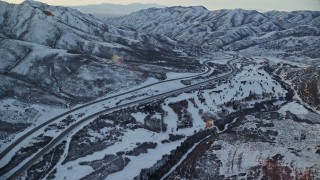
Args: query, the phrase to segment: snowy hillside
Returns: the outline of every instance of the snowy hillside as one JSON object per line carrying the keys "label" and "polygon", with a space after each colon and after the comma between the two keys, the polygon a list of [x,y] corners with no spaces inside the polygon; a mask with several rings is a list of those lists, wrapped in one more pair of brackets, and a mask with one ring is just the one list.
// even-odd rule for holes
{"label": "snowy hillside", "polygon": [[[17,5],[0,1],[0,98],[1,105],[0,112],[1,116],[0,121],[4,126],[1,132],[2,140],[7,142],[8,135],[15,134],[25,128],[43,121],[78,104],[85,103],[141,84],[146,81],[155,82],[166,79],[166,73],[190,73],[201,72],[203,66],[193,57],[184,57],[188,54],[194,54],[192,49],[184,45],[180,45],[169,38],[157,35],[150,35],[131,29],[122,29],[107,25],[92,16],[84,14],[71,8],[52,6],[30,0]],[[16,128],[10,129],[11,123],[21,123]],[[186,66],[180,66],[182,61]]]}
{"label": "snowy hillside", "polygon": [[170,39],[163,37],[155,37],[151,36],[131,30],[124,30],[112,27],[104,24],[100,21],[92,16],[83,14],[76,10],[69,8],[50,6],[33,1],[26,1],[19,5],[11,5],[1,1],[1,17],[0,22],[2,27],[1,31],[2,37],[12,38],[39,44],[55,48],[78,51],[89,54],[100,55],[93,50],[100,49],[98,45],[107,48],[129,49],[118,45],[119,44],[130,46],[131,45],[141,49],[146,49],[154,47],[161,48],[170,47]]}
{"label": "snowy hillside", "polygon": [[138,11],[125,16],[103,20],[67,7],[50,6],[36,1],[27,0],[17,5],[0,2],[0,179],[147,179],[300,179],[320,179],[320,173],[320,65],[320,12],[310,11],[284,12],[271,11],[263,13],[253,10],[238,9],[210,11],[201,6],[189,7],[152,8]]}
{"label": "snowy hillside", "polygon": [[[106,22],[116,26],[127,26],[137,29],[141,32],[164,35],[178,41],[190,44],[203,46],[205,48],[216,50],[226,50],[241,51],[249,54],[258,50],[260,54],[264,54],[266,50],[282,56],[288,56],[296,54],[304,55],[310,57],[320,57],[319,52],[313,51],[315,46],[319,47],[320,27],[319,23],[320,13],[316,11],[286,12],[269,12],[263,13],[253,10],[242,10],[244,9],[210,11],[202,7],[169,7],[167,8],[154,8],[143,10],[121,17],[107,19]],[[283,48],[284,52],[279,52],[279,47]]]}
{"label": "snowy hillside", "polygon": [[[1,15],[0,22],[1,27],[0,32],[2,44],[0,44],[1,52],[1,59],[2,83],[6,83],[7,87],[11,87],[10,83],[17,85],[16,80],[22,87],[26,83],[36,91],[40,89],[44,89],[47,97],[52,96],[56,96],[70,102],[77,101],[75,97],[83,97],[82,101],[86,101],[122,87],[130,86],[141,82],[150,76],[159,76],[169,71],[168,66],[170,66],[171,71],[186,71],[175,66],[175,61],[180,61],[178,55],[172,51],[173,47],[177,47],[175,42],[166,37],[141,33],[134,30],[125,30],[106,25],[97,19],[91,16],[83,14],[78,11],[68,8],[50,6],[33,1],[26,1],[19,5],[12,5],[1,1],[0,11]],[[1,91],[2,95],[13,91],[13,96],[17,96],[15,92],[22,90],[16,90],[12,87]],[[147,62],[153,67],[145,71],[142,62]],[[192,60],[186,62],[193,66],[197,66],[200,64]],[[160,65],[151,61],[162,60],[166,66]],[[201,66],[188,70],[191,71],[199,71]],[[165,64],[168,60],[171,65]],[[158,56],[162,54],[163,57]]]}

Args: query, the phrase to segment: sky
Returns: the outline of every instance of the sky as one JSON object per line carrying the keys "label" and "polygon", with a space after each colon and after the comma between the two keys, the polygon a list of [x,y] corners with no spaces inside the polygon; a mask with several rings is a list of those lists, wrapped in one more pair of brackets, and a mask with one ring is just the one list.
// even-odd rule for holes
{"label": "sky", "polygon": [[[208,9],[212,10],[223,9],[232,9],[236,8],[249,9],[253,9],[262,11],[275,10],[285,11],[300,10],[313,10],[320,11],[320,0],[39,0],[42,2],[52,5],[75,6],[82,5],[95,4],[108,3],[119,4],[142,3],[146,4],[147,3],[155,3],[160,5],[171,6],[179,6],[177,5],[186,6],[193,6],[200,5],[204,6]],[[3,0],[12,3],[21,3],[23,0]]]}

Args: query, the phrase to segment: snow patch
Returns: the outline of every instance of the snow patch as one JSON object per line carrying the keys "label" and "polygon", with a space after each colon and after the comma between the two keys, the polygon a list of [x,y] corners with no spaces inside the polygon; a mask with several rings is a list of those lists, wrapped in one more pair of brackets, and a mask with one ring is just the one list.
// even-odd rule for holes
{"label": "snow patch", "polygon": [[302,105],[296,102],[291,102],[285,105],[279,110],[281,112],[279,113],[285,114],[286,111],[288,111],[294,114],[300,115],[303,114],[308,114],[308,110]]}

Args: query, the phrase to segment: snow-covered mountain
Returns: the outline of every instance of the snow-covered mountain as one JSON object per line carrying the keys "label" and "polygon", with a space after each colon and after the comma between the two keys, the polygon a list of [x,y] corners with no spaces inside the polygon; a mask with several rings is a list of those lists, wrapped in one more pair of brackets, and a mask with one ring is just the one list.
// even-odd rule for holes
{"label": "snow-covered mountain", "polygon": [[28,0],[18,5],[0,2],[0,179],[193,179],[320,179],[320,173],[320,73],[320,37],[319,22],[320,12],[303,11],[291,12],[279,12],[273,11],[264,13],[239,9],[210,11],[203,7],[185,7],[151,8],[120,17],[103,20],[70,8],[51,6],[35,1]]}
{"label": "snow-covered mountain", "polygon": [[[56,103],[63,104],[67,102],[86,101],[116,90],[122,87],[126,87],[140,83],[148,77],[162,75],[169,70],[167,64],[171,64],[171,71],[183,71],[173,65],[180,59],[173,50],[178,46],[176,42],[164,36],[141,33],[133,29],[122,29],[107,25],[94,17],[70,8],[51,6],[34,1],[26,1],[19,5],[10,4],[1,1],[0,10],[1,62],[2,96],[17,96],[25,100],[29,95],[28,90],[20,87],[19,90],[13,87],[20,85],[24,87],[27,83],[33,91],[46,93],[42,95],[29,97],[39,102],[44,102],[44,99],[52,103],[52,97],[59,98]],[[159,60],[165,62],[169,61],[164,68],[153,63]],[[155,67],[145,70],[143,62],[147,62]],[[130,62],[137,62],[136,67],[133,71]],[[196,72],[200,67],[188,69]],[[195,64],[194,60],[185,63]]]}
{"label": "snow-covered mountain", "polygon": [[[143,49],[155,47],[160,48],[170,47],[170,43],[168,38],[156,39],[160,37],[155,37],[151,36],[131,30],[124,30],[106,25],[97,19],[89,15],[86,15],[70,8],[50,6],[33,1],[26,1],[20,5],[13,5],[2,2],[1,9],[1,23],[2,27],[1,32],[2,36],[21,40],[60,49],[74,50],[78,50],[78,47],[81,47],[83,52],[92,53],[93,48],[87,48],[90,46],[90,42],[99,43],[111,43],[112,42],[129,46],[131,45]],[[113,46],[109,44],[109,47],[115,47]],[[108,48],[108,44],[104,45]]]}
{"label": "snow-covered mountain", "polygon": [[156,4],[148,4],[134,3],[126,5],[108,3],[105,3],[101,4],[90,5],[78,6],[71,6],[71,8],[76,9],[82,12],[82,13],[91,14],[95,16],[100,18],[111,17],[121,16],[129,14],[143,9],[154,8],[162,8],[166,6],[164,6]]}
{"label": "snow-covered mountain", "polygon": [[106,22],[116,26],[125,26],[137,29],[141,32],[164,35],[178,41],[195,45],[199,45],[214,50],[232,50],[237,51],[241,50],[244,52],[264,53],[266,51],[276,51],[280,49],[285,51],[277,52],[282,56],[289,56],[295,54],[296,50],[301,55],[305,55],[311,57],[320,57],[318,52],[313,51],[314,47],[320,45],[320,28],[319,24],[320,12],[318,11],[276,12],[274,11],[263,13],[253,10],[242,10],[244,9],[210,11],[203,7],[183,7],[153,8],[136,12],[126,16],[106,19]]}

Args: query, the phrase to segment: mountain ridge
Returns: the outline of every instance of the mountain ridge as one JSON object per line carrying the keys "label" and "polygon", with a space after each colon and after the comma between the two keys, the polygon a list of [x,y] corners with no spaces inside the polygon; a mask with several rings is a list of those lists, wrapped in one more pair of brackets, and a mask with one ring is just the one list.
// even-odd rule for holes
{"label": "mountain ridge", "polygon": [[[289,38],[310,37],[311,41],[319,40],[319,20],[320,11],[301,11],[285,12],[271,11],[263,13],[253,10],[245,10],[241,9],[209,11],[205,9],[198,8],[197,10],[191,8],[173,7],[159,9],[155,8],[139,11],[122,17],[110,18],[105,19],[106,22],[115,26],[125,26],[133,28],[145,33],[158,34],[169,37],[180,42],[198,45],[213,50],[218,51],[219,49],[235,51],[247,49],[251,47],[263,46],[267,41],[269,44],[273,41]],[[317,46],[318,43],[306,46],[306,51],[310,51],[311,46]],[[318,53],[316,54],[313,53],[306,56],[320,57]],[[265,36],[270,38],[260,39]],[[305,40],[299,39],[306,44]],[[268,47],[262,47],[266,49]]]}
{"label": "mountain ridge", "polygon": [[[117,74],[116,72],[117,66],[124,74],[133,75],[127,78],[133,84],[140,83],[146,79],[145,74],[152,74],[157,77],[164,68],[160,68],[159,73],[144,71],[132,71],[129,63],[126,67],[118,67],[124,65],[116,64],[115,59],[131,62],[135,61],[152,63],[158,58],[168,62],[175,66],[174,62],[180,59],[177,53],[173,51],[174,47],[178,47],[176,42],[168,38],[163,36],[140,33],[132,29],[128,30],[117,28],[106,24],[94,17],[80,12],[71,8],[51,6],[38,2],[30,1],[26,1],[21,4],[17,5],[1,2],[0,11],[1,16],[0,21],[1,26],[0,33],[3,36],[1,49],[3,55],[0,61],[4,62],[1,67],[2,73],[11,78],[18,78],[38,85],[34,87],[38,88],[45,89],[52,94],[68,101],[84,95],[81,101],[87,101],[99,96],[104,92],[113,91],[119,86],[129,86],[124,83],[126,78],[121,76],[115,77],[109,73],[110,77],[100,77],[104,68],[109,69],[110,73]],[[78,76],[84,84],[88,84],[90,88],[96,87],[91,83],[104,82],[104,88],[100,89],[94,94],[80,90],[73,90],[76,88],[76,81],[69,79],[70,85],[66,84],[63,75],[72,76]],[[77,73],[88,65],[92,68],[97,68],[96,62],[100,62],[96,76],[92,82],[87,82],[84,75],[79,76]],[[3,96],[10,91],[15,91],[13,87],[2,91]],[[74,64],[75,58],[79,58],[79,65]],[[163,53],[163,57],[154,56],[160,52]],[[41,71],[42,75],[35,73],[41,69],[46,69]],[[61,65],[57,64],[62,58],[64,62]],[[50,63],[42,67],[42,63]],[[64,63],[68,68],[62,67]],[[73,86],[72,91],[69,87]],[[21,95],[20,98],[24,99]]]}
{"label": "mountain ridge", "polygon": [[126,5],[120,4],[106,3],[102,3],[100,4],[85,5],[79,6],[68,6],[70,7],[78,10],[82,12],[87,14],[91,14],[99,18],[112,17],[117,16],[121,16],[137,11],[142,9],[146,9],[154,7],[162,8],[166,6],[153,3],[141,4],[143,3],[131,3]]}
{"label": "mountain ridge", "polygon": [[320,177],[320,120],[320,46],[319,11],[273,12],[262,13],[255,10],[240,9],[209,11],[204,6],[184,7],[151,8],[132,13],[123,17],[100,19],[68,7],[51,6],[38,2],[29,0],[19,5],[10,4],[0,1],[0,147],[1,153],[0,178],[45,179],[188,179],[315,179]]}

